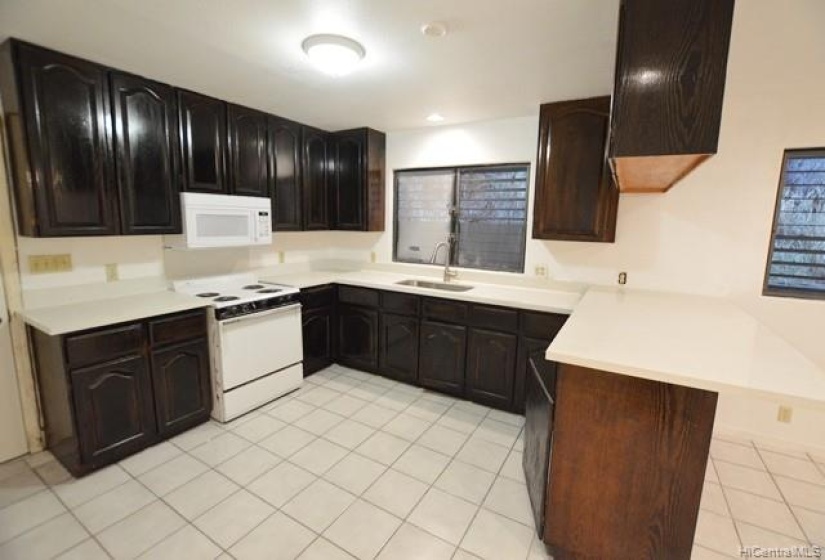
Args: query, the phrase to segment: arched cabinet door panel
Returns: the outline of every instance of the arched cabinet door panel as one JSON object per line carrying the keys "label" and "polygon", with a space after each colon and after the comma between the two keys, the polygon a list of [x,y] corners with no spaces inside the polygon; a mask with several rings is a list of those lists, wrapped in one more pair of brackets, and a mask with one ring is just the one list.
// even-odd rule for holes
{"label": "arched cabinet door panel", "polygon": [[71,376],[81,454],[84,463],[94,466],[109,463],[147,446],[156,436],[156,426],[148,365],[144,356],[132,356],[100,365],[72,371]]}
{"label": "arched cabinet door panel", "polygon": [[152,370],[158,429],[161,436],[166,437],[203,422],[209,417],[212,405],[210,386],[209,354],[206,339],[198,339],[152,352]]}
{"label": "arched cabinet door panel", "polygon": [[379,366],[382,374],[399,381],[414,384],[418,382],[418,368],[419,322],[418,318],[388,313],[382,313],[381,318],[379,348]]}
{"label": "arched cabinet door panel", "polygon": [[435,390],[455,395],[463,395],[466,356],[467,328],[461,325],[453,325],[432,321],[422,320],[420,330],[419,382],[421,386]]}
{"label": "arched cabinet door panel", "polygon": [[364,369],[370,371],[376,370],[378,363],[378,311],[349,305],[340,305],[338,311],[338,357],[340,362],[351,367]]}

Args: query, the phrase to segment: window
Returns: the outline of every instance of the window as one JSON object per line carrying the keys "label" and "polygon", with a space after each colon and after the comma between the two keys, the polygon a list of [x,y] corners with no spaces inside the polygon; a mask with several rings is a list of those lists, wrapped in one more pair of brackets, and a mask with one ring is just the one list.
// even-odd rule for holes
{"label": "window", "polygon": [[817,298],[825,298],[825,149],[810,150],[786,150],[783,161],[763,293],[771,295]]}
{"label": "window", "polygon": [[[444,264],[447,257],[453,266],[511,272],[524,272],[529,164],[500,165],[430,169],[400,170],[395,172],[395,262]],[[444,247],[435,252],[437,245],[452,239],[453,249],[450,255]]]}

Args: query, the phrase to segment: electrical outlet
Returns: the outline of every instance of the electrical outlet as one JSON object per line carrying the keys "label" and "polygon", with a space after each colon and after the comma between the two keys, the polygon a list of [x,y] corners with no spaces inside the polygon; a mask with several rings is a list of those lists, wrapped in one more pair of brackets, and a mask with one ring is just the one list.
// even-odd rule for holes
{"label": "electrical outlet", "polygon": [[67,272],[73,269],[71,254],[55,254],[53,255],[32,255],[28,257],[29,271],[33,274],[40,274],[62,272]]}
{"label": "electrical outlet", "polygon": [[543,277],[547,277],[547,266],[545,265],[536,265],[534,268],[534,272],[535,276]]}
{"label": "electrical outlet", "polygon": [[281,264],[285,263],[285,252],[283,251],[278,251],[278,262]]}
{"label": "electrical outlet", "polygon": [[625,272],[620,272],[618,276],[618,284],[621,285],[626,285],[627,281],[627,273]]}
{"label": "electrical outlet", "polygon": [[793,411],[792,407],[783,405],[779,407],[777,417],[777,421],[784,423],[790,423],[792,419],[792,415]]}
{"label": "electrical outlet", "polygon": [[118,265],[115,263],[105,264],[106,282],[114,282],[119,280],[119,276]]}

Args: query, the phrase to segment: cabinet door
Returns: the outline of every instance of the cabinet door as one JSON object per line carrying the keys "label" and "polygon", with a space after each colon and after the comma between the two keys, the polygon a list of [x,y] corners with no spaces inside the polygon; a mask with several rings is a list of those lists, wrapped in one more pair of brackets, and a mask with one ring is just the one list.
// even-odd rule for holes
{"label": "cabinet door", "polygon": [[363,133],[354,132],[352,133],[339,133],[334,136],[334,163],[333,210],[335,229],[342,230],[365,230],[365,221],[366,201],[364,169],[365,147],[366,139]]}
{"label": "cabinet door", "polygon": [[439,391],[456,395],[463,395],[464,389],[466,338],[467,339],[466,327],[446,324],[426,320],[421,322],[419,366],[419,384],[424,387]]}
{"label": "cabinet door", "polygon": [[377,368],[378,360],[378,311],[374,310],[346,305],[340,305],[338,309],[338,358],[341,363],[356,368],[372,371]]}
{"label": "cabinet door", "polygon": [[548,339],[535,338],[522,336],[519,342],[513,403],[513,411],[517,413],[524,413],[525,399],[525,387],[526,381],[530,374],[531,360],[533,361],[533,366],[545,372],[555,367],[554,364],[546,360],[544,356],[548,347],[552,341]]}
{"label": "cabinet door", "polygon": [[605,144],[607,139],[610,105],[610,97],[596,98],[542,105],[540,114],[539,143],[533,237],[540,239],[613,242],[615,235],[615,227],[618,202],[618,190],[613,186],[605,159]]}
{"label": "cabinet door", "polygon": [[388,313],[382,313],[381,317],[379,347],[379,367],[380,373],[398,381],[415,384],[418,378],[419,338],[419,322],[418,318]]}
{"label": "cabinet door", "polygon": [[121,228],[123,234],[172,234],[181,232],[181,220],[179,199],[177,106],[173,88],[169,86],[127,74],[112,73],[110,77],[114,120],[114,139],[117,180],[121,211]]}
{"label": "cabinet door", "polygon": [[510,409],[512,405],[516,364],[517,338],[515,334],[501,333],[479,329],[470,329],[469,336],[465,395],[472,401],[502,409]]}
{"label": "cabinet door", "polygon": [[302,229],[302,218],[303,214],[302,199],[302,150],[301,127],[298,123],[278,118],[270,118],[269,130],[270,132],[271,170],[273,181],[272,195],[273,199],[273,229],[280,231],[298,231]]}
{"label": "cabinet door", "polygon": [[329,207],[330,203],[328,188],[329,161],[327,133],[310,127],[303,127],[303,186],[304,230],[329,230],[331,225]]}
{"label": "cabinet door", "polygon": [[552,450],[552,443],[554,400],[550,394],[555,388],[547,387],[546,382],[555,380],[541,374],[529,361],[526,385],[526,409],[525,416],[523,468],[536,527],[539,537],[543,535],[545,524],[546,489]]}
{"label": "cabinet door", "polygon": [[304,377],[310,375],[332,364],[334,357],[333,341],[334,337],[334,313],[332,307],[324,307],[316,309],[304,310],[302,314],[302,322]]}
{"label": "cabinet door", "polygon": [[270,197],[270,185],[268,143],[268,130],[267,115],[258,111],[235,105],[228,105],[229,156],[233,194],[237,195]]}
{"label": "cabinet door", "polygon": [[26,183],[32,190],[18,194],[25,200],[34,199],[35,216],[25,215],[20,216],[21,229],[26,235],[61,236],[110,235],[118,233],[117,205],[110,133],[110,106],[106,68],[51,51],[26,45],[19,45],[17,69],[20,80],[27,134],[31,177]]}
{"label": "cabinet door", "polygon": [[152,352],[152,377],[155,397],[158,428],[161,436],[168,437],[208,420],[211,411],[212,403],[208,344],[204,338],[191,341]]}
{"label": "cabinet door", "polygon": [[227,131],[226,126],[226,106],[223,101],[186,91],[179,91],[179,111],[182,163],[184,171],[184,190],[217,194],[230,194],[230,186],[227,175],[226,156]]}
{"label": "cabinet door", "polygon": [[153,405],[152,391],[146,359],[142,356],[133,356],[89,368],[75,370],[70,373],[76,417],[76,424],[83,463],[94,467],[113,462],[150,444],[158,438]]}

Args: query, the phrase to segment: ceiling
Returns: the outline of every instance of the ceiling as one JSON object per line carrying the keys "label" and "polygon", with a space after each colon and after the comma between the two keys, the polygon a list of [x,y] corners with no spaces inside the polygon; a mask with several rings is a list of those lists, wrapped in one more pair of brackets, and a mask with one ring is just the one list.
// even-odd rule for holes
{"label": "ceiling", "polygon": [[[537,114],[539,103],[606,94],[610,91],[619,0],[0,0],[0,38],[11,36],[331,130],[365,125],[387,131],[428,126],[424,118],[433,111],[443,114],[446,124]],[[300,47],[301,40],[314,33],[336,33],[349,36],[363,43],[368,54],[357,71],[343,78],[325,76],[309,66]],[[449,26],[448,36],[430,39],[419,32],[422,23],[441,20]]]}

